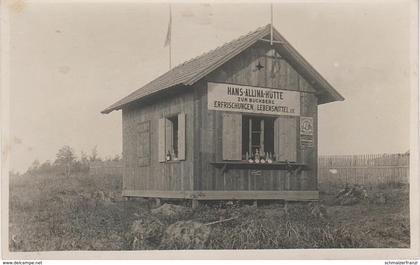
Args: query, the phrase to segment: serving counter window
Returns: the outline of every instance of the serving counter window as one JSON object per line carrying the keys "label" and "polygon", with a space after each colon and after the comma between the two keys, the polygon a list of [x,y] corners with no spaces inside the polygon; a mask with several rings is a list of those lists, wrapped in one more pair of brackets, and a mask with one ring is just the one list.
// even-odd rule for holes
{"label": "serving counter window", "polygon": [[222,158],[225,161],[235,161],[263,162],[296,162],[296,155],[297,139],[296,135],[297,129],[297,121],[298,117],[294,116],[279,116],[275,117],[244,115],[241,113],[235,113],[223,113],[222,136],[223,151]]}
{"label": "serving counter window", "polygon": [[269,117],[263,117],[242,115],[242,160],[248,160],[257,156],[262,158],[266,160],[272,158],[274,154],[274,124],[275,118]]}

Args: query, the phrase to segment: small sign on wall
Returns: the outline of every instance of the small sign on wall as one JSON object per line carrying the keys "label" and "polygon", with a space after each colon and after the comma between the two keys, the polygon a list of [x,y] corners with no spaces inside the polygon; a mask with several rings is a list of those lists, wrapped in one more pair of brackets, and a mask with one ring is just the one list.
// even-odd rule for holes
{"label": "small sign on wall", "polygon": [[300,145],[301,149],[304,149],[313,148],[313,118],[311,117],[305,117],[301,116],[300,119]]}
{"label": "small sign on wall", "polygon": [[313,118],[311,117],[305,117],[301,116],[300,119],[300,134],[303,135],[313,135]]}

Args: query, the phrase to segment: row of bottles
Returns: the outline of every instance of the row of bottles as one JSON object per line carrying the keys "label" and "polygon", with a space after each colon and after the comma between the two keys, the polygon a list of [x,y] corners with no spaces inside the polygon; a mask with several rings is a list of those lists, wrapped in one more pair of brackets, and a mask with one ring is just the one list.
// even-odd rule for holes
{"label": "row of bottles", "polygon": [[169,151],[169,149],[166,155],[166,161],[176,161],[178,160],[177,156],[174,151],[174,150]]}
{"label": "row of bottles", "polygon": [[245,159],[250,163],[271,163],[274,161],[276,161],[276,154],[272,154],[271,152],[260,152],[259,149],[256,149],[255,153],[248,154],[250,153],[246,152]]}

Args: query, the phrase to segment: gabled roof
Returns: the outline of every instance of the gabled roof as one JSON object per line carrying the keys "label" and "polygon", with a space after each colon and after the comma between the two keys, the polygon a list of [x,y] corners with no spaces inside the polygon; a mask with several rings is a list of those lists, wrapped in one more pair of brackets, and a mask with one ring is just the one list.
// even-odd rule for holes
{"label": "gabled roof", "polygon": [[[262,27],[239,38],[181,64],[175,67],[144,86],[118,101],[101,112],[106,114],[119,109],[128,104],[166,89],[179,85],[192,85],[234,57],[265,37],[270,34],[270,23],[266,26]],[[276,42],[273,44],[285,54],[289,62],[300,74],[306,78],[315,89],[319,96],[319,104],[321,104],[345,99],[300,55],[283,37],[273,26],[273,38]]]}

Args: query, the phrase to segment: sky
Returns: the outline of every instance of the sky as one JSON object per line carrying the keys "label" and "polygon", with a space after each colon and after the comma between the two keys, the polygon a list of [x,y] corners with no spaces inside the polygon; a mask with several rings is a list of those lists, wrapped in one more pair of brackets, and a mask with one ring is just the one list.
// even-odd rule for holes
{"label": "sky", "polygon": [[[164,46],[169,17],[167,3],[114,2],[68,3],[25,2],[21,0],[9,7],[10,39],[10,103],[11,169],[23,172],[36,159],[53,161],[58,149],[64,145],[72,146],[78,156],[82,150],[88,153],[96,146],[101,157],[111,157],[122,152],[121,110],[104,116],[100,111],[168,70],[168,48]],[[319,154],[360,154],[405,152],[409,149],[410,75],[414,70],[410,67],[410,17],[408,1],[381,2],[377,1],[336,3],[331,2],[316,2],[274,3],[273,8],[273,23],[277,30],[345,97],[345,101],[319,105]],[[270,5],[266,3],[244,3],[180,4],[172,3],[172,58],[174,66],[269,23]]]}

